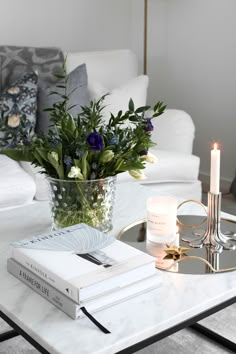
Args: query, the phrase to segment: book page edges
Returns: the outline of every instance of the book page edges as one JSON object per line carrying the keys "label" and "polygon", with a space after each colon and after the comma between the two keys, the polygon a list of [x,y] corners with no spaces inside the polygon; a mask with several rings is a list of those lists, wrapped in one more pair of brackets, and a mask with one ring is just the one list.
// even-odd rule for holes
{"label": "book page edges", "polygon": [[[140,268],[141,271],[143,265],[150,264],[150,270],[155,267],[156,258],[144,253],[131,257],[127,262],[127,258],[122,262],[118,262],[118,263],[111,266],[112,267],[104,268],[103,266],[99,266],[97,271],[94,271],[90,273],[85,274],[81,276],[72,278],[70,280],[73,285],[81,289],[94,285],[100,282],[105,280],[109,280],[118,276],[121,274],[124,274],[132,270]],[[134,282],[134,279],[131,279],[130,283]]]}

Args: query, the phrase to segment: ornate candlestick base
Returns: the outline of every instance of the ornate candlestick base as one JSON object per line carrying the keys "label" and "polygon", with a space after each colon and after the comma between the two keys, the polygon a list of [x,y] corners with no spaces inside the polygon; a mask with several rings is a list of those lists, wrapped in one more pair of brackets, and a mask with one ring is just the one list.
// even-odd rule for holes
{"label": "ornate candlestick base", "polygon": [[236,249],[236,244],[233,243],[235,240],[230,239],[230,236],[222,233],[221,231],[220,224],[221,202],[221,193],[215,194],[208,192],[208,209],[207,228],[203,235],[198,238],[194,240],[190,240],[185,238],[182,240],[189,243],[190,247],[197,248],[201,248],[207,245],[212,253],[218,252],[219,254],[223,249],[228,250],[232,250]]}

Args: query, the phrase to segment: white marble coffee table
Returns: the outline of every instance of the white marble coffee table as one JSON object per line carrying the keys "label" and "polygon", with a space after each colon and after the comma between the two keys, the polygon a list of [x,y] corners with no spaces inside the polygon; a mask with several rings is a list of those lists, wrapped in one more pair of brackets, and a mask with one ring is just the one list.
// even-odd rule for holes
{"label": "white marble coffee table", "polygon": [[[65,314],[11,275],[6,272],[6,260],[10,254],[9,243],[14,240],[29,237],[50,228],[50,215],[48,203],[43,202],[6,211],[0,213],[0,306],[1,316],[6,320],[43,353],[60,354],[88,354],[97,353],[101,354],[124,353],[131,353],[168,335],[192,324],[234,302],[236,294],[236,271],[220,274],[192,275],[163,272],[163,285],[159,288],[104,310],[97,313],[96,318],[110,330],[112,334],[104,334],[100,331],[86,318],[76,321],[72,320]],[[149,186],[142,187],[134,184],[118,186],[114,220],[114,228],[113,232],[116,236],[127,224],[145,217],[145,202],[148,196],[155,194],[155,187]],[[196,210],[190,209],[188,213],[196,214]]]}

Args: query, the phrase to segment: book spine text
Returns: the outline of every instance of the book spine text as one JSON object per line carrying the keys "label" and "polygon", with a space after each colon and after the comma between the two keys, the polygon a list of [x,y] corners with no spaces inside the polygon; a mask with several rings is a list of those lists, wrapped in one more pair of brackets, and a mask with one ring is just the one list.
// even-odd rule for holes
{"label": "book spine text", "polygon": [[33,259],[22,253],[20,248],[13,248],[12,251],[12,258],[16,260],[17,262],[21,264],[43,280],[45,281],[76,302],[79,303],[79,290],[78,288],[67,281],[61,278],[57,275],[53,273],[45,267],[43,266]]}
{"label": "book spine text", "polygon": [[8,259],[7,264],[7,270],[16,277],[28,286],[46,299],[53,304],[59,308],[68,315],[74,319],[84,316],[80,310],[80,306],[61,293],[43,280],[39,277],[27,269],[17,262],[12,259]]}

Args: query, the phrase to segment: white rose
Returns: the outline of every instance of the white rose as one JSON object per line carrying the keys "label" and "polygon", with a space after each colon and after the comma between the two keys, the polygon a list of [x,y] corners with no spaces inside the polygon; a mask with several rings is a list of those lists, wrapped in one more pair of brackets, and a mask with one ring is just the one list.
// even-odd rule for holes
{"label": "white rose", "polygon": [[70,178],[74,178],[83,179],[83,176],[81,172],[81,169],[77,167],[73,166],[72,166],[69,173],[68,172],[68,177]]}

